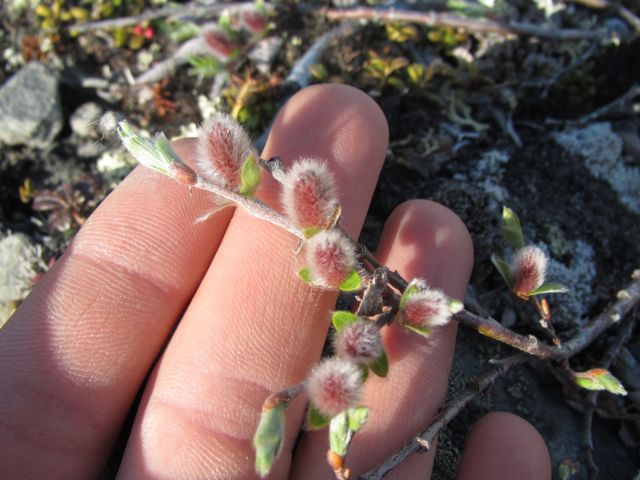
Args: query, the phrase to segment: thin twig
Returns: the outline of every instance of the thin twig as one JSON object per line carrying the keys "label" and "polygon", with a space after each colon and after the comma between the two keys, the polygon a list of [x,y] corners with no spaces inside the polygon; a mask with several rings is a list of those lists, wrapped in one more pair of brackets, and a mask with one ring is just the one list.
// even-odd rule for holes
{"label": "thin twig", "polygon": [[633,280],[630,284],[618,293],[618,297],[615,303],[605,311],[591,320],[587,325],[578,329],[573,337],[559,346],[552,346],[540,342],[536,337],[520,335],[505,327],[492,318],[484,318],[465,310],[455,314],[453,318],[462,324],[475,329],[482,334],[542,359],[567,359],[583,349],[608,328],[617,323],[635,306],[640,302],[640,270],[636,270],[632,276]]}
{"label": "thin twig", "polygon": [[617,3],[613,3],[607,0],[569,0],[574,3],[582,5],[586,7],[597,9],[607,9],[612,11],[622,18],[638,32],[640,32],[640,18],[637,16],[623,5]]}
{"label": "thin twig", "polygon": [[271,223],[291,233],[299,239],[303,240],[307,239],[304,235],[286,216],[279,213],[258,199],[242,195],[223,186],[208,182],[201,177],[198,177],[198,181],[194,187],[208,191],[240,206],[250,215]]}
{"label": "thin twig", "polygon": [[568,124],[576,124],[581,125],[604,119],[616,118],[622,116],[628,116],[640,113],[640,104],[633,103],[636,97],[640,97],[640,84],[636,84],[629,89],[625,94],[602,107],[594,111],[575,120],[568,122]]}
{"label": "thin twig", "polygon": [[444,12],[399,10],[394,8],[357,7],[348,9],[328,8],[319,9],[318,12],[331,20],[365,20],[392,22],[404,21],[429,26],[447,26],[477,33],[495,33],[503,35],[513,35],[532,36],[545,39],[568,40],[597,39],[605,36],[606,32],[574,29],[550,29],[527,23],[517,22],[502,22],[488,19],[470,18]]}
{"label": "thin twig", "polygon": [[365,317],[376,315],[383,310],[383,293],[387,286],[388,281],[388,277],[385,269],[380,268],[375,270],[366,288],[356,314]]}
{"label": "thin twig", "polygon": [[505,374],[514,367],[527,361],[529,357],[523,354],[516,354],[503,360],[496,362],[472,382],[471,386],[457,398],[445,404],[431,424],[416,436],[410,440],[399,450],[389,457],[382,463],[358,478],[362,480],[378,480],[382,478],[402,463],[406,458],[415,453],[424,453],[432,447],[434,440],[441,430],[467,406],[477,395],[494,383],[496,379]]}
{"label": "thin twig", "polygon": [[[583,413],[582,434],[582,444],[583,454],[587,467],[589,479],[594,480],[598,478],[598,468],[594,461],[592,454],[594,449],[592,435],[592,428],[593,416],[596,409],[600,391],[592,391],[587,394],[585,401],[586,406]],[[606,352],[599,364],[600,367],[608,370],[618,357],[623,346],[630,338],[637,320],[637,315],[630,315],[625,319],[612,343]]]}
{"label": "thin twig", "polygon": [[236,13],[246,9],[254,9],[256,5],[252,2],[228,3],[209,3],[205,4],[195,1],[179,6],[171,6],[147,10],[138,15],[103,20],[74,25],[70,25],[67,29],[76,33],[82,33],[93,30],[97,30],[116,29],[139,24],[146,21],[156,20],[160,18],[174,18],[195,17],[199,18],[221,13],[226,10],[231,13]]}
{"label": "thin twig", "polygon": [[351,35],[358,29],[357,25],[351,22],[348,22],[333,28],[316,39],[308,50],[304,54],[294,65],[290,73],[285,79],[283,83],[287,85],[292,85],[299,89],[303,88],[309,85],[311,81],[311,76],[310,67],[319,62],[321,57],[324,52],[333,41]]}

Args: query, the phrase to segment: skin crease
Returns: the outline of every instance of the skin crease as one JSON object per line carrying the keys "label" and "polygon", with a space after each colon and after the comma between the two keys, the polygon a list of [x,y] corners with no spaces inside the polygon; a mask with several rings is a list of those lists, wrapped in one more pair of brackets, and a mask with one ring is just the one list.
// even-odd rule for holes
{"label": "skin crease", "polygon": [[[223,210],[204,223],[193,223],[208,208],[208,196],[139,167],[118,187],[89,219],[69,249],[37,286],[0,334],[0,479],[96,478],[107,460],[132,401],[176,323],[177,327],[149,378],[118,478],[255,478],[250,441],[259,417],[261,403],[268,394],[303,380],[320,355],[336,295],[304,285],[296,279],[295,240],[290,235],[234,209]],[[388,133],[385,118],[372,100],[351,87],[331,85],[308,88],[295,95],[279,114],[263,156],[280,155],[288,162],[300,156],[326,158],[337,180],[345,229],[357,237],[387,148]],[[390,378],[367,381],[365,401],[373,409],[370,424],[357,436],[348,460],[355,472],[374,465],[432,417],[444,398],[456,326],[448,325],[427,342],[393,328],[384,333],[384,343],[391,362]],[[379,258],[408,277],[420,275],[457,298],[462,298],[473,260],[471,241],[461,221],[447,209],[431,202],[413,201],[399,206],[386,224],[378,251]],[[290,405],[284,450],[270,478],[334,478],[324,463],[325,434],[305,434],[292,461],[292,448],[304,413],[305,399],[300,397]],[[512,416],[489,418],[469,436],[470,445],[476,437],[490,451],[497,451],[505,438],[535,441],[537,448],[527,450],[527,462],[515,464],[518,455],[500,467],[507,477],[549,459],[543,442],[524,421]],[[397,478],[426,478],[433,453],[413,457],[393,475]],[[276,184],[265,175],[258,196],[278,209]],[[471,478],[487,464],[470,450],[462,460]],[[189,140],[176,145],[186,162],[193,161],[195,144]]]}

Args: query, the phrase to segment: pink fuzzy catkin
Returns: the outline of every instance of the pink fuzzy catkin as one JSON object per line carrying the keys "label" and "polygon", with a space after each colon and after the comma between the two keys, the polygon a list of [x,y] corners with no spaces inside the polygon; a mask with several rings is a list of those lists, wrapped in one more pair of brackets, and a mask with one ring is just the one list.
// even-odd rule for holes
{"label": "pink fuzzy catkin", "polygon": [[236,47],[222,31],[213,29],[204,32],[203,37],[206,44],[215,56],[220,59],[223,60],[230,56],[234,51]]}
{"label": "pink fuzzy catkin", "polygon": [[291,220],[299,229],[304,230],[312,228],[327,228],[333,220],[339,204],[333,179],[325,163],[314,159],[302,159],[293,164],[287,174],[284,184],[281,199],[285,212]]}
{"label": "pink fuzzy catkin", "polygon": [[419,328],[432,328],[444,325],[449,321],[451,314],[448,303],[448,298],[444,293],[436,289],[429,288],[424,280],[416,279],[411,282],[407,288],[410,292],[403,301],[400,311],[402,324]]}
{"label": "pink fuzzy catkin", "polygon": [[326,230],[318,233],[308,240],[306,247],[306,259],[312,280],[319,285],[331,288],[337,288],[348,276],[353,270],[357,262],[355,251],[350,243],[340,231],[336,230]]}
{"label": "pink fuzzy catkin", "polygon": [[334,335],[333,342],[334,351],[337,356],[357,363],[370,364],[378,359],[383,352],[380,334],[374,322],[366,320],[358,320],[345,326]]}
{"label": "pink fuzzy catkin", "polygon": [[242,127],[233,119],[227,115],[217,114],[203,125],[198,141],[198,148],[197,169],[199,174],[210,182],[230,188],[237,189],[240,185],[242,165],[248,156],[253,155],[258,158],[257,153],[252,146],[250,138]]}
{"label": "pink fuzzy catkin", "polygon": [[266,29],[268,25],[267,19],[262,14],[255,10],[246,10],[241,13],[241,20],[246,29],[255,34],[259,34],[263,33]]}
{"label": "pink fuzzy catkin", "polygon": [[339,357],[332,357],[323,361],[313,369],[306,382],[305,388],[311,402],[324,416],[331,418],[349,408],[357,406],[360,400],[363,381],[361,371],[357,365]]}
{"label": "pink fuzzy catkin", "polygon": [[513,262],[512,268],[513,276],[513,290],[518,295],[525,296],[530,292],[538,288],[544,283],[547,266],[547,258],[544,252],[539,248],[535,246],[525,246],[516,252]]}

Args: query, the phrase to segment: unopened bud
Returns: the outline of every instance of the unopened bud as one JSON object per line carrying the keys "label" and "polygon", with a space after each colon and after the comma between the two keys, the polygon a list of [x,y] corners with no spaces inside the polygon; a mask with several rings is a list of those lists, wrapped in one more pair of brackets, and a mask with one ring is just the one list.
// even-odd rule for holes
{"label": "unopened bud", "polygon": [[252,155],[258,159],[257,153],[253,147],[249,136],[239,123],[227,115],[219,114],[213,117],[203,125],[198,141],[198,154],[197,165],[200,175],[213,183],[236,189],[240,187],[242,167],[246,158]]}
{"label": "unopened bud", "polygon": [[302,230],[317,229],[324,229],[330,227],[335,219],[336,213],[339,208],[339,204],[333,179],[325,163],[315,159],[302,159],[294,164],[289,170],[285,180],[282,196],[282,203],[287,214],[294,224]]}
{"label": "unopened bud", "polygon": [[347,409],[357,406],[360,400],[363,380],[360,368],[355,364],[338,357],[332,357],[325,360],[313,369],[306,383],[306,390],[312,404],[320,413],[328,418],[332,418]]}
{"label": "unopened bud", "polygon": [[352,272],[357,262],[355,250],[346,237],[339,230],[326,230],[315,235],[307,241],[306,250],[306,258],[312,280],[319,285],[332,288],[338,288]]}
{"label": "unopened bud", "polygon": [[535,246],[527,246],[518,250],[513,260],[513,264],[511,270],[513,273],[513,290],[517,295],[526,297],[528,293],[540,287],[544,282],[547,265],[547,258],[544,252],[539,248]]}
{"label": "unopened bud", "polygon": [[334,353],[339,357],[358,363],[369,364],[375,361],[381,356],[383,351],[381,341],[380,333],[374,322],[363,320],[359,320],[348,324],[335,333],[333,340]]}
{"label": "unopened bud", "polygon": [[170,170],[172,173],[172,177],[179,182],[189,186],[194,186],[197,182],[197,175],[191,168],[184,164],[179,163],[175,163],[170,166]]}
{"label": "unopened bud", "polygon": [[126,150],[142,165],[165,175],[175,178],[180,181],[189,185],[194,185],[197,179],[196,174],[188,166],[184,164],[167,139],[163,134],[159,134],[154,137],[141,137],[125,119],[118,123],[117,132]]}
{"label": "unopened bud", "polygon": [[260,13],[255,10],[246,10],[241,13],[241,19],[244,26],[251,32],[255,34],[261,34],[266,30],[267,26],[267,21],[265,17]]}
{"label": "unopened bud", "polygon": [[451,310],[449,306],[449,299],[442,291],[428,287],[425,281],[420,279],[414,279],[407,287],[401,301],[400,309],[401,319],[401,324],[421,330],[429,330],[435,327],[447,324],[451,315]]}
{"label": "unopened bud", "polygon": [[203,33],[203,37],[207,45],[216,56],[223,59],[228,57],[235,51],[236,47],[223,32],[216,30],[210,30]]}

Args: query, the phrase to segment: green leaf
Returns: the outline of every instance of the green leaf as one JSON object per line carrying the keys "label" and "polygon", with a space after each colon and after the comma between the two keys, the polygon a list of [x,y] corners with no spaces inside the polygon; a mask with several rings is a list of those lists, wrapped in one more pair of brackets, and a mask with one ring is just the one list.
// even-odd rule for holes
{"label": "green leaf", "polygon": [[389,366],[388,362],[388,358],[384,350],[381,355],[372,363],[369,366],[372,372],[378,376],[384,378],[388,374]]}
{"label": "green leaf", "polygon": [[233,28],[231,24],[231,19],[228,10],[223,10],[223,11],[220,15],[218,21],[218,25],[224,32],[228,34],[232,34],[233,32]]}
{"label": "green leaf", "polygon": [[307,418],[308,420],[308,425],[310,429],[318,429],[322,428],[330,423],[331,419],[324,416],[314,405],[309,405]]}
{"label": "green leaf", "polygon": [[303,230],[303,234],[306,239],[310,238],[323,230],[319,227],[310,227],[308,228]]}
{"label": "green leaf", "polygon": [[400,309],[402,309],[407,299],[412,295],[419,292],[419,288],[417,284],[412,280],[407,287],[403,293],[400,300],[399,305]]}
{"label": "green leaf", "polygon": [[366,423],[368,419],[369,413],[369,408],[365,406],[359,406],[347,410],[348,422],[348,426],[350,430],[354,432],[358,432]]}
{"label": "green leaf", "polygon": [[531,296],[538,295],[553,293],[565,293],[569,290],[567,287],[560,284],[550,283],[546,283],[548,284],[544,284],[538,288],[527,293],[527,296]]}
{"label": "green leaf", "polygon": [[279,454],[282,448],[282,442],[284,431],[285,413],[285,404],[281,404],[267,411],[262,413],[256,432],[253,438],[253,445],[256,453],[255,462],[255,468],[258,474],[263,478],[268,475],[276,458]]}
{"label": "green leaf", "polygon": [[601,368],[597,368],[582,372],[576,372],[574,378],[575,381],[579,386],[588,390],[606,390],[611,393],[626,396],[627,392],[622,383],[607,370]]}
{"label": "green leaf", "polygon": [[345,458],[349,445],[350,432],[347,411],[344,411],[333,418],[330,423],[329,432],[330,449],[341,457]]}
{"label": "green leaf", "polygon": [[431,334],[431,330],[429,328],[423,327],[419,327],[408,325],[403,325],[403,329],[404,328],[414,333],[416,333],[422,336],[427,337]]}
{"label": "green leaf", "polygon": [[339,289],[343,291],[351,291],[360,290],[362,283],[361,278],[357,271],[354,269],[343,282],[339,285]]}
{"label": "green leaf", "polygon": [[424,66],[418,63],[414,63],[409,65],[406,70],[410,81],[414,86],[419,85],[421,79],[423,78],[425,70],[424,71]]}
{"label": "green leaf", "polygon": [[519,249],[524,246],[524,242],[519,217],[509,208],[504,205],[502,213],[503,223],[501,231],[504,240],[514,249]]}
{"label": "green leaf", "polygon": [[241,171],[241,184],[239,194],[247,196],[252,196],[259,186],[261,174],[261,170],[254,155],[249,155],[243,163]]}
{"label": "green leaf", "polygon": [[353,322],[358,321],[358,316],[351,312],[347,311],[335,311],[332,315],[332,321],[333,325],[337,331],[341,330],[343,328],[348,324]]}
{"label": "green leaf", "polygon": [[449,310],[452,314],[458,313],[464,309],[464,303],[458,300],[453,298],[449,298],[448,300],[448,304]]}
{"label": "green leaf", "polygon": [[304,282],[309,283],[312,281],[309,268],[307,267],[303,267],[298,273]]}
{"label": "green leaf", "polygon": [[319,82],[325,82],[329,77],[329,73],[326,68],[322,63],[316,63],[309,68],[309,72],[314,79]]}
{"label": "green leaf", "polygon": [[222,64],[212,56],[192,56],[188,58],[188,62],[193,68],[187,73],[197,76],[201,80],[205,78],[212,78],[222,70]]}
{"label": "green leaf", "polygon": [[509,288],[512,288],[512,284],[511,279],[512,275],[508,264],[498,257],[492,253],[491,260],[494,265],[502,277]]}

